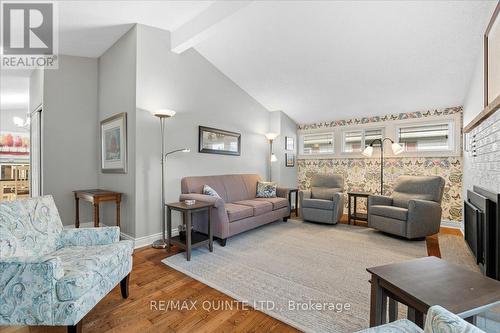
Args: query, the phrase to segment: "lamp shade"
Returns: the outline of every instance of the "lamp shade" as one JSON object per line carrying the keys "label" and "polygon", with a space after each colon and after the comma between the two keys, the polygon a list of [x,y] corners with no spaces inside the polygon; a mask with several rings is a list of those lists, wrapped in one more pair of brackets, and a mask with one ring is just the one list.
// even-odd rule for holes
{"label": "lamp shade", "polygon": [[373,154],[373,147],[369,145],[369,146],[366,147],[362,153],[362,155],[366,156],[367,157],[371,157]]}
{"label": "lamp shade", "polygon": [[276,162],[277,160],[277,158],[275,154],[273,152],[271,155],[270,161],[272,162]]}
{"label": "lamp shade", "polygon": [[280,134],[274,133],[266,133],[265,135],[268,140],[273,140]]}
{"label": "lamp shade", "polygon": [[391,146],[392,150],[395,155],[397,155],[403,152],[404,150],[404,148],[402,146],[395,142],[393,142]]}
{"label": "lamp shade", "polygon": [[159,109],[151,112],[154,116],[161,117],[173,117],[176,113],[175,111],[167,109]]}

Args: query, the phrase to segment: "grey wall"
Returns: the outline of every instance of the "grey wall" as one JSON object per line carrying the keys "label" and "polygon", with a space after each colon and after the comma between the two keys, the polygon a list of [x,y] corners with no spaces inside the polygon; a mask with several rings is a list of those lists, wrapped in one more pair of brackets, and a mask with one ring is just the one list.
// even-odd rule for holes
{"label": "grey wall", "polygon": [[[272,164],[272,175],[273,181],[277,182],[280,186],[288,187],[292,188],[297,187],[297,166],[291,167],[286,167],[285,153],[297,153],[297,124],[286,114],[282,111],[274,111],[270,113],[270,132],[279,133],[279,136],[273,141],[273,152],[275,153],[278,160]],[[290,137],[294,139],[294,151],[285,151],[285,137]]]}
{"label": "grey wall", "polygon": [[[95,143],[96,155],[94,166],[95,170],[99,170],[98,175],[98,182],[99,188],[123,193],[121,216],[121,231],[133,237],[136,237],[135,226],[135,159],[135,141],[136,131],[135,127],[136,91],[136,28],[134,27],[121,38],[99,58],[98,64],[99,68],[98,83],[98,116],[94,124],[97,130],[96,137],[100,137],[99,122],[118,113],[127,112],[128,170],[126,174],[108,174],[100,172],[100,139]],[[107,203],[102,210],[101,222],[107,225],[115,225],[115,212],[114,203]],[[143,223],[140,219],[137,223]]]}
{"label": "grey wall", "polygon": [[35,69],[31,74],[30,78],[29,91],[30,102],[29,103],[29,108],[30,112],[36,111],[39,106],[42,105],[43,99],[43,91],[44,71],[41,69]]}
{"label": "grey wall", "polygon": [[[67,56],[60,56],[58,70],[45,70],[43,77],[43,161],[43,194],[53,194],[55,201],[64,224],[74,224],[74,198],[71,191],[78,189],[92,188],[97,186],[96,166],[97,162],[97,91],[97,59]],[[81,215],[81,221],[91,221],[90,207],[82,204]],[[38,88],[41,83],[37,82]]]}
{"label": "grey wall", "polygon": [[[178,112],[176,116],[167,120],[167,136],[166,143],[167,151],[182,147],[189,147],[192,153],[179,153],[170,157],[168,161],[166,185],[168,202],[177,201],[180,193],[180,181],[182,176],[236,173],[257,173],[266,177],[268,148],[264,135],[269,129],[269,112],[192,48],[180,55],[170,52],[170,37],[168,32],[147,26],[137,25],[137,94],[136,153],[136,237],[149,235],[160,231],[160,147],[160,131],[158,119],[150,115],[148,111],[163,108],[173,109]],[[198,153],[198,125],[214,127],[242,133],[242,156],[229,156]]]}

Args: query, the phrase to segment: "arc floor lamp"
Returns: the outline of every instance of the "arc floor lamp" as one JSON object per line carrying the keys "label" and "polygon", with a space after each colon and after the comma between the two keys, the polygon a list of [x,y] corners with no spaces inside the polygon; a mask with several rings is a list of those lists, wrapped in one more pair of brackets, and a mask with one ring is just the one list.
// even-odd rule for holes
{"label": "arc floor lamp", "polygon": [[382,139],[376,139],[372,140],[370,144],[365,148],[362,154],[367,157],[372,157],[374,151],[373,146],[374,144],[379,143],[380,145],[381,170],[380,173],[380,195],[385,195],[383,190],[384,186],[383,180],[384,172],[384,141],[391,141],[391,148],[394,154],[398,155],[404,151],[403,147],[391,139],[386,137]]}
{"label": "arc floor lamp", "polygon": [[187,148],[178,149],[165,153],[165,120],[174,116],[176,112],[172,110],[163,109],[152,112],[153,115],[159,118],[160,122],[161,136],[161,202],[162,206],[161,210],[162,214],[161,220],[162,238],[153,242],[153,248],[162,249],[166,248],[166,242],[165,221],[166,217],[165,204],[165,186],[166,168],[167,156],[179,152],[188,152],[191,150]]}

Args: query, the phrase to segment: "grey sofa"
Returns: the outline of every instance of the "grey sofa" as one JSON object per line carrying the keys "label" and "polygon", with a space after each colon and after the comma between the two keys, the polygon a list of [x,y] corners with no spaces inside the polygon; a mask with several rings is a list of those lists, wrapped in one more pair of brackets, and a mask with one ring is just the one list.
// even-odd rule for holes
{"label": "grey sofa", "polygon": [[[289,189],[277,188],[277,197],[271,198],[256,198],[257,182],[261,180],[260,176],[255,174],[234,174],[228,175],[189,177],[182,178],[180,200],[192,199],[214,203],[211,216],[214,228],[214,236],[221,240],[221,245],[225,246],[227,238],[240,233],[283,218],[285,222],[290,215],[290,210],[288,198]],[[193,215],[193,227],[200,232],[207,232],[206,213],[202,213]],[[202,194],[203,185],[208,185],[220,195],[221,199],[211,196]]]}
{"label": "grey sofa", "polygon": [[310,190],[302,191],[299,192],[300,209],[300,213],[303,220],[307,221],[334,224],[338,223],[339,220],[343,213],[344,201],[344,197],[343,193],[344,187],[344,179],[342,175],[335,174],[331,175],[323,174],[317,174],[312,177]]}
{"label": "grey sofa", "polygon": [[445,182],[443,178],[439,176],[401,176],[397,179],[392,197],[371,195],[368,199],[368,226],[388,233],[404,237],[411,239],[420,238],[438,233],[440,227],[442,210],[441,203]]}

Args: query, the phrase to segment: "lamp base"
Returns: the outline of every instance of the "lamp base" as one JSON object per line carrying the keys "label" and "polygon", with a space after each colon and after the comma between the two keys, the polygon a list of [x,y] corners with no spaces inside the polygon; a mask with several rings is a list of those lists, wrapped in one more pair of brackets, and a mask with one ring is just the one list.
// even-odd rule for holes
{"label": "lamp base", "polygon": [[167,246],[166,240],[160,239],[153,242],[152,247],[156,249],[165,249]]}

